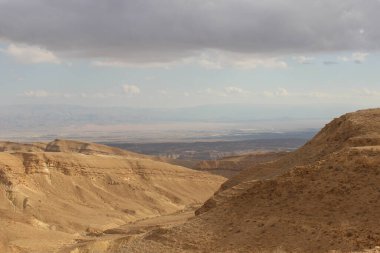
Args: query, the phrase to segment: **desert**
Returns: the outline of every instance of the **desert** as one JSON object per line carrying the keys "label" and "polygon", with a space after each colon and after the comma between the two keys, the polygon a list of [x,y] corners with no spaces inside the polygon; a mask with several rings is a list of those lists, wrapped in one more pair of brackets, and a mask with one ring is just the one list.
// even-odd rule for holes
{"label": "desert", "polygon": [[96,144],[83,143],[75,141],[58,140],[45,144],[33,144],[5,143],[1,145],[5,151],[0,153],[1,190],[1,219],[2,227],[1,234],[2,252],[52,252],[89,234],[95,234],[126,223],[173,213],[196,207],[212,195],[224,178],[157,161],[150,157]]}
{"label": "desert", "polygon": [[[379,163],[380,109],[370,109],[343,115],[325,126],[317,135],[296,151],[278,154],[268,161],[266,153],[261,162],[252,161],[258,154],[240,157],[247,168],[229,179],[216,175],[165,163],[156,158],[102,145],[75,141],[59,140],[44,144],[3,143],[1,155],[1,175],[2,249],[11,252],[178,252],[368,252],[365,250],[377,250],[380,243],[379,219],[380,178]],[[226,159],[236,161],[236,157]]]}
{"label": "desert", "polygon": [[380,253],[380,0],[79,0],[0,0],[0,253]]}

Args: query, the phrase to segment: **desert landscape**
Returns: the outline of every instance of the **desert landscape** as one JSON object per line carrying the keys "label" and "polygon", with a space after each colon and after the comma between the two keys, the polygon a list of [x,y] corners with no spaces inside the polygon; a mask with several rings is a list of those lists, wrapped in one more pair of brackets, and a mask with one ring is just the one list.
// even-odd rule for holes
{"label": "desert landscape", "polygon": [[380,109],[375,109],[348,114],[336,119],[324,127],[316,136],[300,149],[275,161],[253,166],[224,183],[217,193],[196,211],[196,217],[179,226],[172,228],[155,230],[136,240],[122,246],[119,252],[273,252],[372,252],[379,251],[380,237],[379,225],[380,215],[379,197],[380,197],[379,149]]}
{"label": "desert landscape", "polygon": [[59,249],[76,241],[84,240],[88,236],[98,236],[105,230],[144,219],[192,210],[200,205],[215,192],[225,179],[220,177],[161,162],[155,158],[101,145],[61,140],[57,140],[50,143],[23,144],[6,142],[0,144],[1,219],[1,252],[55,252]]}
{"label": "desert landscape", "polygon": [[[0,148],[1,210],[1,252],[58,252],[62,253],[111,252],[314,252],[378,252],[380,243],[380,183],[380,148],[380,109],[370,109],[343,115],[325,126],[317,135],[296,151],[292,152],[253,154],[226,158],[216,162],[202,162],[197,170],[168,164],[156,157],[138,154],[113,147],[76,141],[58,140],[48,143],[35,143],[27,144],[2,142]],[[220,170],[219,175],[235,168],[234,175],[229,175],[229,179],[213,174],[209,170]]]}
{"label": "desert landscape", "polygon": [[0,253],[380,253],[380,0],[79,0],[0,0]]}

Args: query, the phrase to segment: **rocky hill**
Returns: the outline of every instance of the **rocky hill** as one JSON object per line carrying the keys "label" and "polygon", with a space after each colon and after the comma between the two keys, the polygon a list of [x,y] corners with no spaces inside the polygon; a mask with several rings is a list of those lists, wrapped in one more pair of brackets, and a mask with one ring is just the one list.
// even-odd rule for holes
{"label": "rocky hill", "polygon": [[326,252],[364,252],[368,249],[378,252],[380,244],[380,108],[350,113],[334,120],[323,128],[315,137],[300,149],[274,162],[253,166],[225,183],[222,188],[197,211],[198,216],[179,226],[173,228],[150,231],[145,236],[127,243],[119,252],[311,252],[319,253]]}
{"label": "rocky hill", "polygon": [[199,205],[209,198],[219,187],[224,178],[157,161],[147,156],[101,145],[61,140],[46,144],[30,144],[2,143],[0,155],[0,232],[0,252],[54,252],[78,240],[82,240],[87,235],[98,235],[101,231],[139,220],[173,213]]}

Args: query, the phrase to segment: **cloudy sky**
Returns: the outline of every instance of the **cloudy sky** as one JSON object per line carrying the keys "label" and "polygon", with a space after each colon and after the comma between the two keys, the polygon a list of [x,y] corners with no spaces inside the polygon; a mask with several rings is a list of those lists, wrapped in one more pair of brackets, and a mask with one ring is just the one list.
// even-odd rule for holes
{"label": "cloudy sky", "polygon": [[379,56],[380,42],[380,0],[374,0],[142,0],[64,0],[0,0],[0,104],[73,104],[95,106],[178,107],[211,104],[238,103],[263,104],[355,104],[363,106],[380,106],[380,60]]}

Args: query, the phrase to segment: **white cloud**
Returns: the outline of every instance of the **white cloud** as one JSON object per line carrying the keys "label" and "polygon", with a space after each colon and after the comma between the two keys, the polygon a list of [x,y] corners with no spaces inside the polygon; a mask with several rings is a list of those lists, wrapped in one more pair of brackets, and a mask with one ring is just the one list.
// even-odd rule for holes
{"label": "white cloud", "polygon": [[316,91],[317,92],[311,92],[307,94],[304,95],[306,95],[313,98],[317,98],[321,99],[326,98],[333,98],[337,97],[333,95],[328,93]]}
{"label": "white cloud", "polygon": [[204,68],[211,69],[236,68],[239,69],[255,69],[260,67],[267,68],[287,68],[287,63],[283,60],[276,57],[261,57],[257,55],[242,53],[237,53],[208,49],[194,54],[193,56],[173,61],[159,62],[131,62],[125,61],[103,60],[97,60],[92,62],[92,66],[101,67],[130,68],[132,67],[141,68],[162,68],[169,69],[175,66],[182,65],[193,64],[198,65]]}
{"label": "white cloud", "polygon": [[339,57],[339,61],[340,60],[344,62],[354,62],[358,64],[360,64],[364,62],[368,56],[370,54],[362,52],[361,52],[357,52],[355,53],[351,53],[353,54],[349,57],[343,56],[345,57]]}
{"label": "white cloud", "polygon": [[367,88],[362,88],[364,89],[356,90],[355,91],[356,93],[362,96],[373,97],[375,97],[380,96],[380,91],[372,90],[371,90]]}
{"label": "white cloud", "polygon": [[135,85],[130,85],[126,84],[124,85],[123,86],[123,90],[125,94],[130,95],[137,95],[141,93],[141,91],[139,87]]}
{"label": "white cloud", "polygon": [[343,57],[338,57],[339,60],[344,62],[348,62],[351,61],[351,58],[346,56],[341,56]]}
{"label": "white cloud", "polygon": [[263,94],[268,97],[285,97],[290,95],[290,93],[284,88],[280,88],[274,91],[264,91],[264,93]]}
{"label": "white cloud", "polygon": [[113,97],[117,97],[117,95],[113,93],[106,93],[99,92],[95,93],[80,93],[79,95],[77,94],[63,94],[63,96],[67,98],[76,97],[81,96],[79,97],[86,98],[91,98],[100,99]]}
{"label": "white cloud", "polygon": [[279,96],[288,96],[289,94],[289,92],[284,88],[280,88],[276,91],[276,95]]}
{"label": "white cloud", "polygon": [[22,96],[27,97],[31,97],[42,98],[47,97],[52,95],[52,94],[44,90],[37,90],[35,91],[25,91],[22,95]]}
{"label": "white cloud", "polygon": [[100,92],[94,93],[85,93],[87,92],[79,93],[67,93],[51,92],[44,90],[29,90],[31,91],[26,91],[21,94],[19,94],[19,96],[33,98],[52,98],[50,97],[59,98],[69,99],[76,98],[101,99],[106,98],[116,97],[121,96],[116,94],[104,92],[104,93]]}
{"label": "white cloud", "polygon": [[194,62],[198,64],[203,67],[213,69],[220,69],[228,67],[236,68],[241,69],[255,69],[259,67],[268,68],[287,68],[287,63],[283,60],[276,57],[259,57],[261,56],[245,53],[238,53],[226,52],[215,50],[209,50],[202,52],[199,56],[186,59],[189,62]]}
{"label": "white cloud", "polygon": [[303,56],[297,56],[292,58],[300,64],[306,65],[308,64],[312,64],[314,60],[314,58],[313,57]]}
{"label": "white cloud", "polygon": [[264,91],[263,94],[264,96],[269,97],[274,97],[275,96],[274,92],[270,91]]}
{"label": "white cloud", "polygon": [[225,87],[224,90],[227,94],[241,94],[245,93],[243,89],[239,88],[240,87],[228,86],[230,87]]}
{"label": "white cloud", "polygon": [[41,48],[32,46],[11,44],[3,51],[7,54],[12,57],[17,61],[23,63],[28,64],[49,63],[58,64],[61,62],[60,59],[51,52]]}
{"label": "white cloud", "polygon": [[100,67],[122,68],[162,68],[167,69],[172,67],[174,65],[179,63],[177,62],[131,62],[125,61],[105,60],[96,60],[91,63],[93,66]]}
{"label": "white cloud", "polygon": [[354,53],[352,54],[352,58],[355,63],[360,63],[364,62],[369,54],[367,53],[363,53],[357,52],[359,53]]}
{"label": "white cloud", "polygon": [[127,67],[126,63],[125,63],[118,61],[101,60],[95,60],[97,61],[93,61],[92,64],[93,66],[102,67]]}
{"label": "white cloud", "polygon": [[228,95],[225,92],[221,92],[221,91],[210,88],[207,88],[203,90],[200,90],[199,89],[198,94],[203,95],[207,95],[216,96],[225,97]]}

